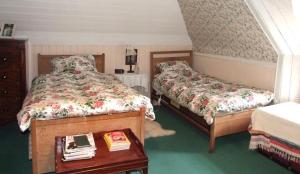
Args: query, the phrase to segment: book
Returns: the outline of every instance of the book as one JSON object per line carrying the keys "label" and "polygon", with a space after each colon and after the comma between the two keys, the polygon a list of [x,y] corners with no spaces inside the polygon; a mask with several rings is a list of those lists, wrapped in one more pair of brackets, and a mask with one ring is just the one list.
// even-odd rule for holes
{"label": "book", "polygon": [[[66,136],[65,141],[65,151],[68,153],[76,152],[77,151],[89,150],[91,149],[96,150],[95,142],[92,133],[87,133],[89,134],[84,134],[76,135]],[[76,142],[80,144],[78,146],[76,143],[75,138],[76,137],[82,137],[80,136],[85,136],[87,138],[88,142],[88,143],[81,139],[86,139],[84,138],[79,138],[79,141],[82,140],[83,142]],[[90,145],[86,145],[86,147],[84,144],[88,144]],[[83,144],[81,144],[81,143],[85,143]]]}
{"label": "book", "polygon": [[79,147],[90,147],[91,145],[87,137],[87,135],[77,135],[79,136],[74,136],[74,141],[76,146]]}
{"label": "book", "polygon": [[81,160],[86,159],[90,159],[94,157],[96,155],[76,155],[78,156],[67,157],[63,156],[62,161],[66,162],[67,161]]}
{"label": "book", "polygon": [[123,131],[112,131],[114,132],[109,132],[104,134],[104,139],[108,147],[109,151],[114,151],[125,150],[130,148],[130,144],[131,144],[129,140]]}
{"label": "book", "polygon": [[62,151],[63,149],[63,155],[62,160],[64,161],[68,161],[85,159],[89,159],[95,156],[96,151],[96,147],[93,135],[92,133],[90,133],[86,134],[74,135],[66,136],[63,140],[63,146]]}

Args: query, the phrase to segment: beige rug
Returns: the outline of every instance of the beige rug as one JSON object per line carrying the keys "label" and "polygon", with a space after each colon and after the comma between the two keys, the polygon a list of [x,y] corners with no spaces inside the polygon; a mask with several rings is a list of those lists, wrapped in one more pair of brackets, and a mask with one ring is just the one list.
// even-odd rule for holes
{"label": "beige rug", "polygon": [[155,121],[151,121],[147,119],[145,121],[145,139],[148,138],[154,137],[158,137],[174,135],[176,132],[177,131],[171,130],[163,129],[159,123]]}

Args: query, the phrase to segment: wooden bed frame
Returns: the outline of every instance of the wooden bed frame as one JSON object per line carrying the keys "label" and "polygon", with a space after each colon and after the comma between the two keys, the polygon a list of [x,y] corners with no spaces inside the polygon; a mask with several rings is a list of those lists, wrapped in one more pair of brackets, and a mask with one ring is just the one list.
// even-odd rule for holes
{"label": "wooden bed frame", "polygon": [[[31,120],[31,131],[32,139],[31,137],[32,147],[32,165],[33,173],[44,173],[51,172],[55,171],[55,156],[54,151],[55,147],[55,136],[63,136],[73,134],[104,131],[120,129],[130,128],[140,140],[144,144],[144,128],[145,108],[140,108],[140,111],[136,111],[121,113],[99,115],[83,117],[78,117],[68,118],[53,120]],[[38,70],[39,74],[43,74],[51,72],[51,66],[50,62],[52,58],[61,55],[38,55]],[[94,55],[96,63],[97,70],[100,72],[104,72],[105,59],[105,55],[104,54],[100,55]]]}
{"label": "wooden bed frame", "polygon": [[[208,125],[204,119],[196,114],[190,111],[186,108],[181,106],[175,106],[172,100],[165,96],[162,95],[161,102],[168,107],[173,110],[188,121],[190,122],[201,130],[208,134],[210,139],[209,144],[209,151],[212,152],[215,150],[216,138],[227,135],[245,131],[247,130],[251,120],[252,109],[243,112],[231,114],[220,116],[215,117],[212,125]],[[185,51],[170,51],[150,52],[150,78],[152,83],[155,75],[159,73],[159,71],[156,66],[159,63],[169,61],[180,60],[184,60],[188,62],[192,67],[193,57],[193,53],[190,49]],[[151,98],[156,100],[160,99],[158,95],[156,95],[156,91],[151,87]]]}

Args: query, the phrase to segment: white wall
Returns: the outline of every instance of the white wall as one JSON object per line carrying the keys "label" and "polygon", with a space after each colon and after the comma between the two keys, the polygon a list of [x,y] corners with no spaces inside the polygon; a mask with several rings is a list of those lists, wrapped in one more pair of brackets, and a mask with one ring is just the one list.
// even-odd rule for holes
{"label": "white wall", "polygon": [[279,52],[279,56],[277,69],[276,84],[275,88],[276,96],[278,101],[284,101],[291,100],[300,102],[300,84],[299,86],[300,78],[300,18],[297,18],[293,13],[292,0],[246,0],[246,1],[260,22]]}
{"label": "white wall", "polygon": [[[37,53],[44,54],[51,54],[55,55],[62,54],[87,54],[85,53],[94,54],[98,54],[105,53],[105,73],[114,73],[114,68],[122,68],[126,70],[130,67],[125,65],[125,51],[126,45],[107,45],[95,44],[85,45],[77,44],[72,45],[48,44],[49,45],[43,44],[31,44],[31,53],[32,57],[28,63],[29,67],[29,74],[28,83],[37,75]],[[141,73],[146,73],[150,75],[150,52],[153,51],[181,50],[191,49],[191,45],[134,45],[138,50],[138,65],[140,69]]]}
{"label": "white wall", "polygon": [[76,32],[51,32],[29,31],[17,31],[16,34],[19,37],[25,38],[29,38],[30,42],[34,44],[64,44],[68,45],[77,44],[93,44],[116,45],[129,45],[127,44],[136,45],[192,45],[191,41],[187,35],[180,35],[146,34],[142,33],[142,34],[138,33],[134,34],[118,33],[88,33],[80,32],[82,33]]}
{"label": "white wall", "polygon": [[228,81],[242,84],[253,87],[270,90],[270,91],[274,91],[275,78],[276,74],[276,63],[269,63],[257,61],[249,60],[245,60],[233,58],[225,56],[223,56],[204,54],[194,53],[194,60],[193,64],[195,69],[200,72],[206,74]]}

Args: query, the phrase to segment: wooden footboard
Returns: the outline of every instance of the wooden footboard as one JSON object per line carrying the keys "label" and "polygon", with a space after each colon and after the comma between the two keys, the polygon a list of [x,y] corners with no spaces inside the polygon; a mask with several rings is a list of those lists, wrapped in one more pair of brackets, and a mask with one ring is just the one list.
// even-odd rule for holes
{"label": "wooden footboard", "polygon": [[214,122],[211,127],[210,132],[210,144],[209,151],[212,152],[215,150],[215,140],[218,136],[219,137],[236,133],[242,132],[247,130],[251,120],[251,115],[253,110],[248,110],[238,113],[230,114],[225,116],[215,117]]}
{"label": "wooden footboard", "polygon": [[32,159],[33,173],[44,173],[51,172],[55,171],[55,156],[54,151],[55,147],[55,136],[62,136],[81,133],[105,131],[112,130],[130,128],[141,141],[144,144],[144,127],[145,109],[141,107],[140,111],[121,113],[114,114],[108,115],[103,115],[83,117],[78,117],[61,119],[57,120],[32,120],[31,128],[32,134]]}

